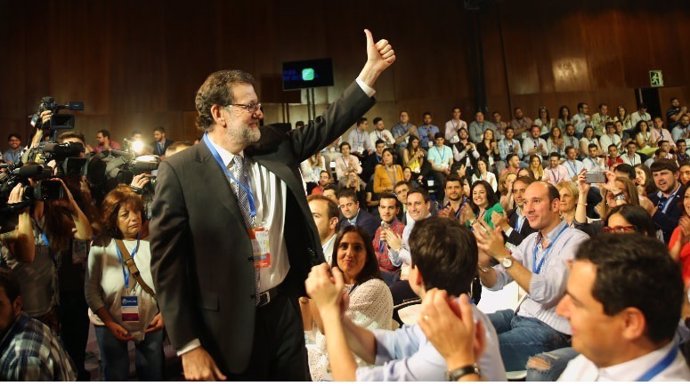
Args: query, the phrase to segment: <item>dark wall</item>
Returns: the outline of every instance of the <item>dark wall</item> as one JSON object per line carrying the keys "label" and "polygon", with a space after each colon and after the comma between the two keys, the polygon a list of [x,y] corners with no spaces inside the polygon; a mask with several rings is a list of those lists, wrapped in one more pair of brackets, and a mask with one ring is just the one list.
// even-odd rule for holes
{"label": "dark wall", "polygon": [[[634,104],[634,88],[648,86],[647,73],[649,69],[663,69],[667,87],[661,90],[664,109],[671,94],[689,102],[690,52],[690,7],[685,0],[646,1],[598,0],[553,1],[503,1],[476,14],[465,11],[460,0],[406,1],[349,0],[341,2],[316,0],[280,1],[262,0],[248,1],[202,0],[192,1],[0,0],[0,149],[8,132],[15,131],[29,135],[26,116],[33,113],[41,96],[52,95],[59,101],[84,100],[87,109],[77,117],[77,126],[92,141],[97,129],[108,128],[119,138],[136,129],[148,132],[155,126],[164,125],[172,138],[194,137],[194,92],[210,72],[224,68],[241,68],[254,74],[260,82],[260,95],[264,102],[278,102],[282,94],[276,81],[283,61],[325,57],[333,57],[336,86],[315,91],[319,111],[336,98],[357,74],[365,59],[363,27],[371,28],[376,38],[386,37],[394,44],[399,61],[377,83],[377,103],[368,116],[382,116],[391,127],[400,109],[407,109],[416,122],[426,110],[433,111],[438,125],[447,119],[452,105],[461,105],[468,120],[475,107],[475,73],[471,36],[482,35],[488,107],[508,114],[509,107],[521,106],[533,117],[538,105],[546,105],[553,113],[562,102],[574,108],[577,102],[624,104],[631,110]],[[284,115],[279,104],[266,103],[267,121],[281,121]],[[290,105],[290,120],[306,119],[306,108],[302,105]]]}

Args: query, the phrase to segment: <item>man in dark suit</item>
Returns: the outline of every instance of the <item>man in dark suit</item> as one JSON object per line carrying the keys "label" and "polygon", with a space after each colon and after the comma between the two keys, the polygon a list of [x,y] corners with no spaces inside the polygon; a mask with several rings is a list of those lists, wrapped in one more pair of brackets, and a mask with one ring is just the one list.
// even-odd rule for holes
{"label": "man in dark suit", "polygon": [[685,191],[679,181],[679,168],[675,161],[666,159],[654,161],[650,168],[658,192],[649,196],[652,205],[648,202],[643,205],[654,221],[658,229],[662,230],[665,244],[669,244],[673,231],[678,224],[680,218],[684,212],[682,204]]}
{"label": "man in dark suit", "polygon": [[380,224],[376,217],[365,210],[361,210],[355,191],[352,189],[342,189],[338,195],[338,202],[341,213],[341,218],[338,229],[340,230],[349,225],[355,225],[363,229],[369,237],[369,243],[372,240]]}
{"label": "man in dark suit", "polygon": [[195,100],[198,113],[197,125],[207,133],[200,143],[171,157],[160,165],[151,226],[151,265],[160,308],[172,343],[181,359],[186,379],[279,380],[309,380],[302,324],[296,297],[304,293],[304,281],[311,267],[324,261],[319,238],[305,195],[298,167],[301,162],[336,139],[374,104],[372,87],[379,75],[395,61],[394,51],[385,39],[374,43],[370,32],[366,29],[367,60],[357,79],[324,114],[302,129],[280,135],[258,128],[263,115],[251,75],[240,71],[221,71],[211,74],[197,92]]}
{"label": "man in dark suit", "polygon": [[173,142],[172,140],[166,138],[166,134],[165,130],[162,126],[160,127],[156,127],[153,132],[154,140],[150,145],[153,150],[153,155],[164,156],[167,149]]}
{"label": "man in dark suit", "polygon": [[506,237],[506,242],[516,246],[520,244],[526,237],[535,232],[531,227],[522,212],[525,204],[524,198],[524,194],[527,188],[535,180],[528,176],[519,177],[513,182],[512,191],[513,198],[515,205],[515,209],[509,212],[508,217],[496,213],[495,216],[498,221],[493,220],[497,227],[501,227]]}

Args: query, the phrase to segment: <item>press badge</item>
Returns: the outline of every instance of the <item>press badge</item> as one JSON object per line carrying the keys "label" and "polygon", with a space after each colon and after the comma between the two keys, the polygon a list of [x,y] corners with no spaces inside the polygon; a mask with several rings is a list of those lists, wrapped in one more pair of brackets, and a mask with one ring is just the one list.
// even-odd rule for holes
{"label": "press badge", "polygon": [[270,268],[271,266],[270,241],[268,228],[261,226],[255,226],[254,228],[250,229],[249,234],[252,245],[254,262],[255,268]]}
{"label": "press badge", "polygon": [[139,315],[138,296],[121,296],[121,306],[122,322],[139,322]]}
{"label": "press badge", "polygon": [[431,148],[434,146],[434,141],[428,141],[428,147]]}

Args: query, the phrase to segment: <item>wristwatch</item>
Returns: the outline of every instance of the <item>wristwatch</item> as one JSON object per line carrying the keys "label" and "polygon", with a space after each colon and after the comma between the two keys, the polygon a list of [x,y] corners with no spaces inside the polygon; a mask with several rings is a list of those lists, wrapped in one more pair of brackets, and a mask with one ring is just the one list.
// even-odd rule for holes
{"label": "wristwatch", "polygon": [[476,364],[467,365],[462,367],[457,368],[451,371],[446,371],[446,380],[449,381],[454,382],[467,375],[472,374],[481,375],[480,370]]}
{"label": "wristwatch", "polygon": [[506,269],[507,269],[511,268],[513,264],[513,260],[511,256],[509,255],[501,260],[501,265]]}

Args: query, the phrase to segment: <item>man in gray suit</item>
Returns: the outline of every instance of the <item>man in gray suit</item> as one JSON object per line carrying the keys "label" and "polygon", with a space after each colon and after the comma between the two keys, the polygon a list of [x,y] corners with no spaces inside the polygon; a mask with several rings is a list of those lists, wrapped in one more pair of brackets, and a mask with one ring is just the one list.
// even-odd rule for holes
{"label": "man in gray suit", "polygon": [[263,115],[251,75],[240,71],[221,71],[211,74],[196,94],[197,126],[205,132],[203,140],[197,145],[171,157],[160,165],[151,225],[152,270],[159,303],[171,341],[181,358],[186,379],[279,380],[309,380],[305,346],[297,297],[304,292],[304,281],[312,265],[323,263],[320,241],[306,200],[298,168],[300,163],[341,135],[374,104],[372,88],[378,76],[395,61],[394,51],[385,39],[375,42],[366,29],[367,60],[357,79],[324,114],[302,129],[277,134],[268,128],[258,128]]}

